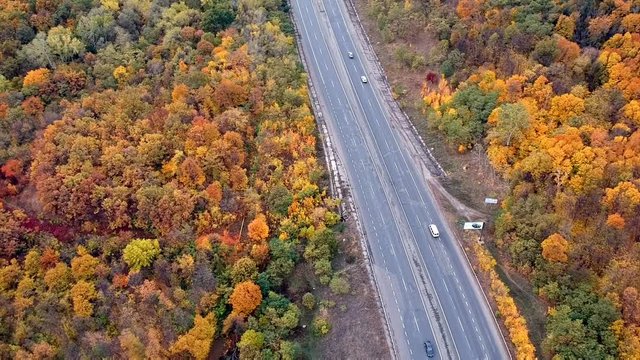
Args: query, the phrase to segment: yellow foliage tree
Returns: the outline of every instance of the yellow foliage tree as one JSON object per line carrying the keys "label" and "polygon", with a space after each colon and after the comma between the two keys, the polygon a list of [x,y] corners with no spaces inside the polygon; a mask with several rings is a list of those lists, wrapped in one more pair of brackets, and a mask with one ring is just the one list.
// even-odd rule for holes
{"label": "yellow foliage tree", "polygon": [[63,262],[58,262],[56,266],[46,272],[44,278],[45,283],[48,287],[50,291],[54,291],[54,292],[67,290],[71,279],[71,273],[67,265]]}
{"label": "yellow foliage tree", "polygon": [[28,72],[25,76],[23,82],[23,87],[36,86],[41,86],[49,81],[50,73],[49,69],[44,68],[40,68]]}
{"label": "yellow foliage tree", "polygon": [[437,82],[437,86],[433,86],[426,82],[423,84],[421,92],[423,97],[423,101],[434,110],[438,110],[442,105],[450,101],[452,97],[451,93],[451,89],[446,79],[443,77]]}
{"label": "yellow foliage tree", "polygon": [[170,350],[171,354],[175,355],[184,352],[190,353],[195,359],[200,360],[206,359],[208,357],[213,339],[215,334],[215,318],[213,313],[210,313],[203,317],[197,314],[194,320],[194,326],[185,334],[179,337],[175,343],[171,346]]}
{"label": "yellow foliage tree", "polygon": [[556,24],[555,31],[559,34],[568,39],[572,39],[574,36],[576,26],[575,21],[572,17],[564,15],[560,15]]}
{"label": "yellow foliage tree", "polygon": [[32,277],[25,274],[18,284],[15,292],[14,305],[17,311],[20,313],[28,308],[32,307],[34,303],[34,298],[36,287],[36,282]]}
{"label": "yellow foliage tree", "polygon": [[616,52],[607,50],[603,50],[600,54],[598,58],[598,61],[603,64],[608,70],[622,61],[622,57]]}
{"label": "yellow foliage tree", "polygon": [[172,98],[174,102],[184,102],[187,98],[189,94],[189,89],[186,85],[182,84],[177,84],[174,88],[172,92]]}
{"label": "yellow foliage tree", "polygon": [[91,301],[97,299],[97,293],[94,284],[88,282],[83,280],[80,280],[73,286],[70,292],[73,303],[74,311],[77,316],[82,317],[90,317],[93,313],[93,305]]}
{"label": "yellow foliage tree", "polygon": [[635,360],[640,359],[640,327],[634,324],[625,324],[624,320],[618,319],[610,326],[618,341],[619,359],[624,360]]}
{"label": "yellow foliage tree", "polygon": [[481,271],[489,276],[490,282],[490,289],[489,293],[495,301],[504,323],[508,330],[510,338],[516,349],[516,358],[519,360],[535,360],[535,348],[530,340],[526,321],[519,311],[513,299],[510,295],[507,286],[500,279],[495,269],[496,262],[489,252],[479,244],[475,243],[474,249],[479,265]]}
{"label": "yellow foliage tree", "polygon": [[633,123],[637,126],[640,126],[640,102],[636,100],[633,100],[628,103],[622,108],[623,113],[625,116],[627,118]]}
{"label": "yellow foliage tree", "polygon": [[544,76],[540,76],[529,86],[525,87],[524,92],[525,96],[529,97],[536,101],[539,107],[546,107],[552,96],[553,90],[550,84],[548,79]]}
{"label": "yellow foliage tree", "polygon": [[566,263],[568,260],[569,243],[562,235],[555,233],[546,238],[542,243],[542,254],[545,259],[552,262],[557,262]]}
{"label": "yellow foliage tree", "polygon": [[564,124],[569,120],[583,114],[585,110],[585,105],[584,100],[572,94],[564,94],[564,95],[553,97],[551,101],[551,108],[549,111],[550,120],[556,120],[563,124]]}
{"label": "yellow foliage tree", "polygon": [[96,258],[89,254],[86,249],[82,246],[78,246],[77,251],[77,256],[72,259],[71,264],[72,273],[75,279],[82,280],[86,280],[93,277],[96,272],[96,268],[100,263],[99,259]]}
{"label": "yellow foliage tree", "polygon": [[609,209],[616,209],[623,214],[635,215],[637,207],[640,207],[640,190],[634,183],[627,181],[619,183],[615,188],[610,188],[605,190],[605,195],[602,202],[605,207]]}
{"label": "yellow foliage tree", "polygon": [[121,347],[126,355],[128,359],[135,360],[140,360],[144,359],[144,345],[136,335],[129,329],[125,329],[118,338]]}
{"label": "yellow foliage tree", "polygon": [[113,77],[115,78],[117,82],[121,84],[126,82],[129,78],[129,74],[127,68],[123,66],[119,66],[114,69],[113,73]]}
{"label": "yellow foliage tree", "polygon": [[113,11],[117,11],[121,8],[120,7],[118,0],[101,0],[101,4],[106,8]]}

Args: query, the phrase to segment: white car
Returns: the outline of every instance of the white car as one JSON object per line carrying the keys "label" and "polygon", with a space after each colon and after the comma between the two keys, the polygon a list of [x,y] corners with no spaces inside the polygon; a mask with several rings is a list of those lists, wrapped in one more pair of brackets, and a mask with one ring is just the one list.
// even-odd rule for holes
{"label": "white car", "polygon": [[361,76],[361,79],[362,83],[367,83],[368,81],[367,77],[365,76]]}
{"label": "white car", "polygon": [[434,224],[430,224],[428,227],[429,231],[434,238],[438,238],[440,234],[439,235],[439,231],[436,225]]}
{"label": "white car", "polygon": [[351,60],[352,59],[354,58],[354,54],[352,52],[348,52],[348,56]]}

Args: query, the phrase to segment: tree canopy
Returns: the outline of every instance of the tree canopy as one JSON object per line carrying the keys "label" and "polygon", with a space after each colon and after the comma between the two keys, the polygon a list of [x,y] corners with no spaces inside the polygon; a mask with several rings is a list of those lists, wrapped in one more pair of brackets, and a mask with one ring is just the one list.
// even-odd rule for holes
{"label": "tree canopy", "polygon": [[328,251],[323,244],[334,244],[337,203],[325,194],[323,162],[317,158],[317,131],[308,98],[307,79],[299,60],[285,1],[224,0],[167,2],[101,0],[92,2],[67,0],[40,1],[0,1],[0,252],[0,355],[11,358],[107,358],[160,359],[189,356],[196,358],[253,354],[257,358],[297,358],[299,338],[311,332],[299,327],[301,313],[288,280],[294,274],[310,283],[316,275],[305,268],[320,268],[323,279],[331,279],[334,250]]}

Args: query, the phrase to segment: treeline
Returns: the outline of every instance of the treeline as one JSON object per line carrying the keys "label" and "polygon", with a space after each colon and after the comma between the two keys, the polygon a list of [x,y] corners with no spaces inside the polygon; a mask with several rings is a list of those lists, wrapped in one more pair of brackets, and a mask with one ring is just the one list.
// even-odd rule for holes
{"label": "treeline", "polygon": [[163,358],[188,355],[194,358],[223,357],[294,359],[302,353],[293,335],[324,334],[331,328],[326,318],[319,314],[310,330],[299,329],[301,315],[314,316],[315,299],[309,292],[311,278],[293,287],[287,282],[298,264],[305,262],[322,284],[348,290],[346,280],[332,273],[332,259],[337,250],[335,201],[327,197],[321,183],[324,171],[316,156],[315,122],[309,108],[305,76],[297,57],[286,0],[207,0],[201,1],[130,0],[0,0],[0,357],[30,358]]}
{"label": "treeline", "polygon": [[442,132],[461,153],[473,147],[482,147],[495,168],[511,186],[510,194],[503,202],[496,226],[497,244],[512,266],[529,278],[538,294],[550,307],[543,346],[545,357],[597,359],[608,358],[636,359],[640,357],[640,245],[640,4],[636,1],[523,1],[461,0],[457,2],[369,0],[369,9],[387,40],[399,39],[410,44],[414,25],[435,36],[436,44],[428,54],[412,54],[434,71],[426,73],[422,94],[429,123]]}

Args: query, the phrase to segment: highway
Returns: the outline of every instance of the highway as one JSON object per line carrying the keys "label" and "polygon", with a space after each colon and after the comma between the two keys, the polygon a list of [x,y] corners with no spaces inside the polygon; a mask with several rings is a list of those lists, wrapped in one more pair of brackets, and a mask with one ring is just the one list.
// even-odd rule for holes
{"label": "highway", "polygon": [[[509,354],[492,313],[463,253],[445,221],[419,167],[400,133],[381,92],[381,80],[372,75],[371,65],[349,16],[344,0],[290,0],[304,56],[335,151],[344,168],[368,245],[375,280],[378,286],[396,357],[400,359],[426,358],[423,342],[430,341],[435,349],[437,359],[509,359]],[[440,237],[435,239],[428,233],[427,224],[436,224],[440,231]],[[367,83],[361,82],[361,75],[369,78]],[[350,59],[347,52],[353,52],[354,58]]]}

